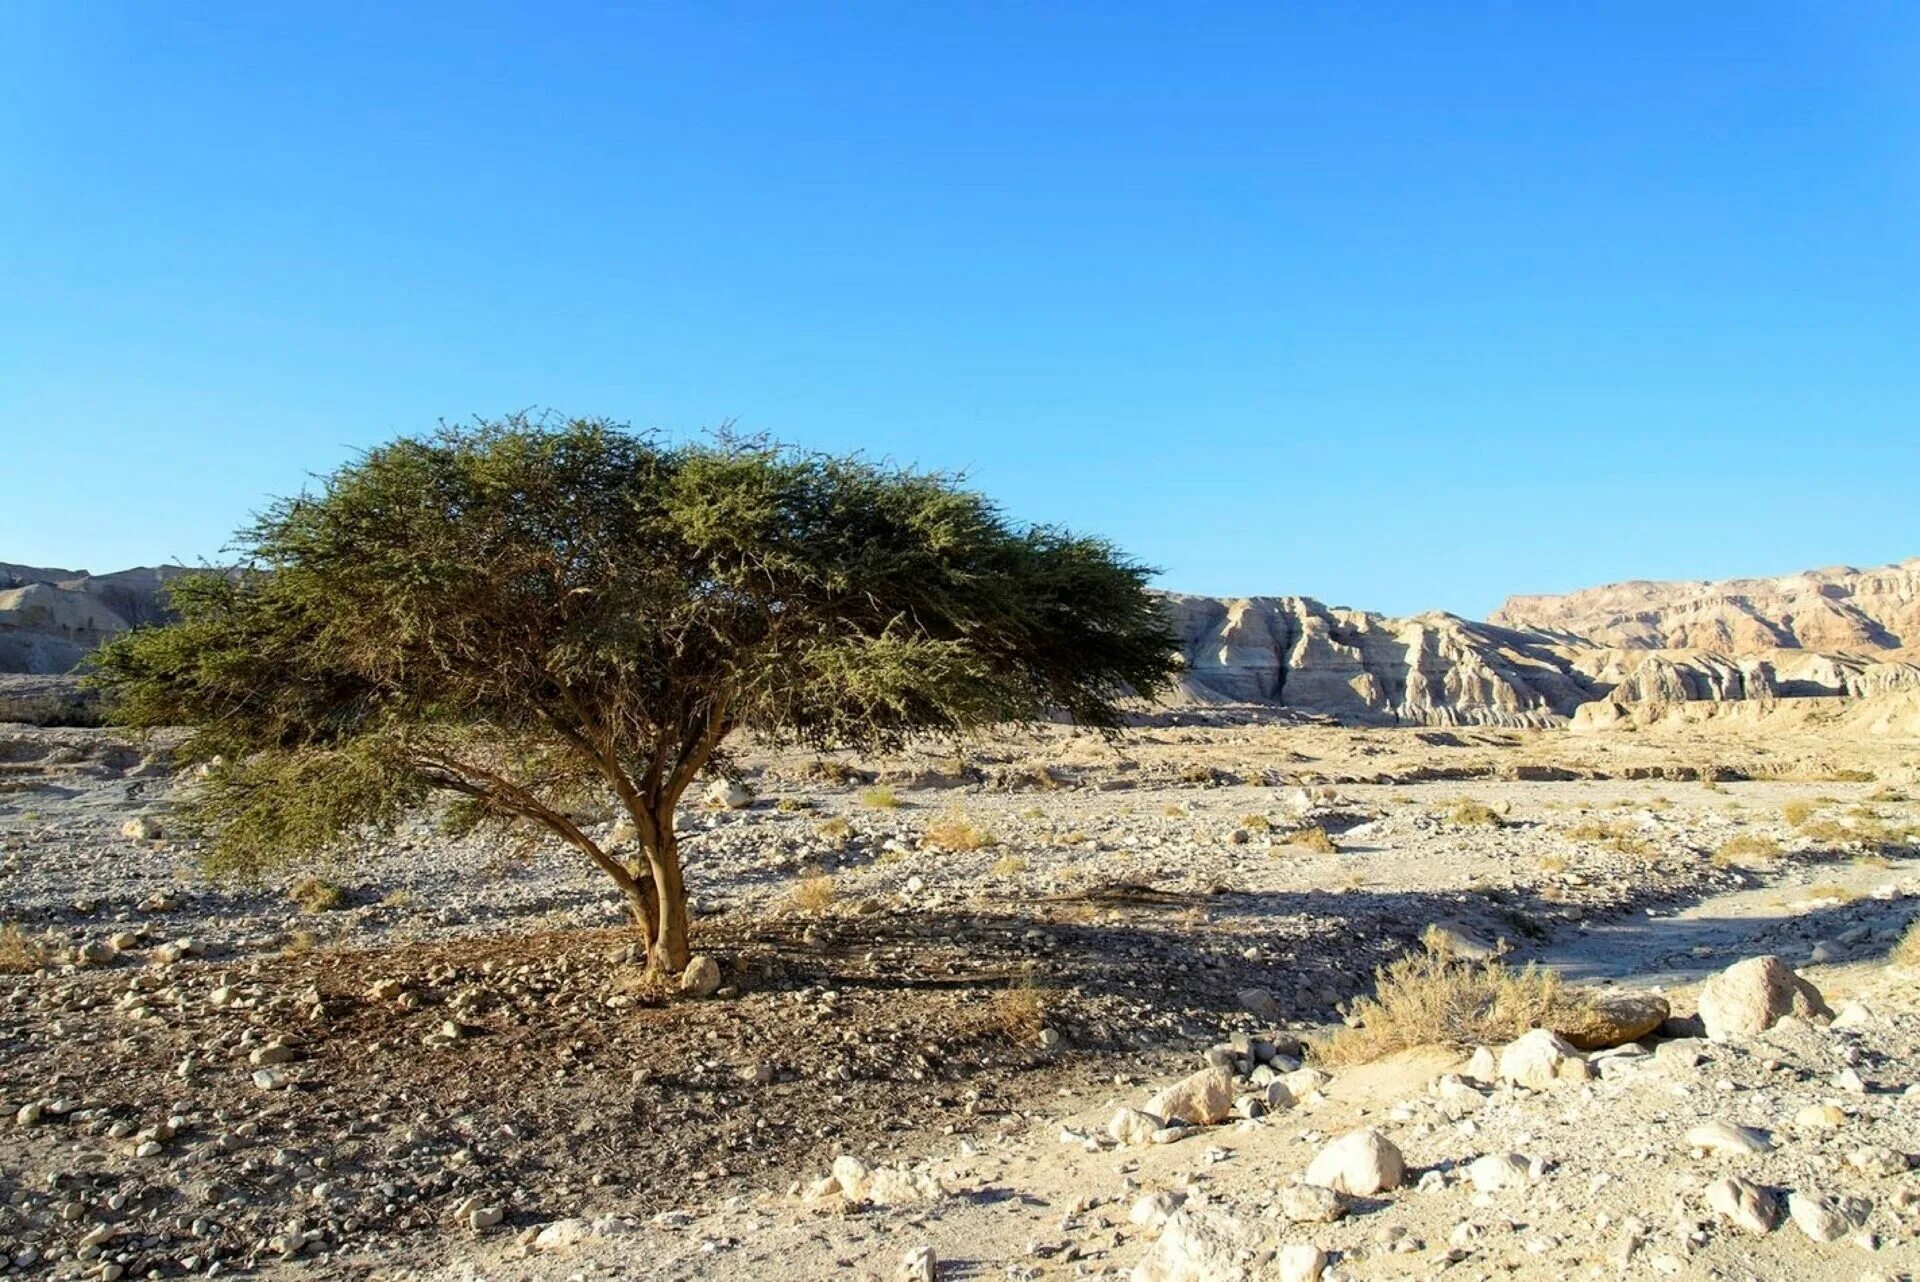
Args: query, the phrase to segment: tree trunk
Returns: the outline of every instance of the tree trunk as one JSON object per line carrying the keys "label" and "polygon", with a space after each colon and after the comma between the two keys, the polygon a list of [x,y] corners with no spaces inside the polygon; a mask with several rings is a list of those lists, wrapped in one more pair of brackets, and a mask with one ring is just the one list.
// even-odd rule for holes
{"label": "tree trunk", "polygon": [[656,845],[647,852],[653,875],[651,882],[656,893],[655,934],[648,955],[649,970],[676,975],[685,969],[690,959],[687,900],[671,811],[658,822]]}

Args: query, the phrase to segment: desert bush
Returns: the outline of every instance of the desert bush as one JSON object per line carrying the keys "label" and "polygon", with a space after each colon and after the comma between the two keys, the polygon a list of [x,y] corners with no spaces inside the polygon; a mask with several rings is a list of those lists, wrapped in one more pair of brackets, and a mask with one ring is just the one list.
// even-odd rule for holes
{"label": "desert bush", "polygon": [[1770,863],[1781,858],[1784,852],[1777,840],[1761,834],[1740,834],[1721,843],[1712,854],[1711,860],[1716,866],[1729,867]]}
{"label": "desert bush", "polygon": [[843,817],[836,816],[820,821],[815,827],[814,831],[819,838],[838,849],[845,846],[853,834],[853,828],[849,820]]}
{"label": "desert bush", "polygon": [[1060,1001],[1061,993],[1058,989],[1037,985],[1027,980],[996,991],[980,1008],[967,1010],[959,1020],[961,1037],[996,1038],[1022,1044],[1036,1040],[1046,1026],[1047,1018]]}
{"label": "desert bush", "polygon": [[1504,1044],[1533,1028],[1561,1026],[1580,1020],[1591,1007],[1583,993],[1565,987],[1554,972],[1531,965],[1516,971],[1497,959],[1470,960],[1442,952],[1423,950],[1400,957],[1377,972],[1374,993],[1353,1003],[1350,1012],[1357,1025],[1338,1030],[1317,1046],[1317,1057],[1334,1064],[1364,1063],[1399,1050],[1436,1043],[1455,1046]]}
{"label": "desert bush", "polygon": [[800,878],[794,882],[789,892],[789,901],[795,909],[810,914],[818,914],[824,912],[832,906],[837,896],[833,877],[822,872]]}
{"label": "desert bush", "polygon": [[876,809],[897,809],[903,804],[895,790],[889,786],[880,785],[862,791],[859,797],[860,803],[867,808]]}
{"label": "desert bush", "polygon": [[1285,844],[1324,854],[1336,854],[1339,848],[1323,826],[1313,825],[1292,830],[1284,835]]}
{"label": "desert bush", "polygon": [[1253,813],[1242,816],[1239,821],[1239,826],[1251,832],[1267,832],[1273,827],[1271,820],[1263,813]]}
{"label": "desert bush", "polygon": [[1785,804],[1782,809],[1783,818],[1791,827],[1800,828],[1806,826],[1818,808],[1814,803],[1803,800],[1795,800]]}
{"label": "desert bush", "polygon": [[1201,785],[1211,785],[1219,779],[1219,773],[1214,767],[1200,763],[1190,763],[1181,767],[1176,776],[1177,780],[1182,783]]}
{"label": "desert bush", "polygon": [[350,906],[348,891],[338,884],[316,875],[310,875],[295,881],[288,889],[288,898],[304,912],[313,913],[342,910]]}
{"label": "desert bush", "polygon": [[1854,902],[1860,898],[1860,894],[1851,888],[1837,883],[1818,883],[1807,886],[1798,893],[1799,902],[1831,901],[1842,904]]}
{"label": "desert bush", "polygon": [[51,964],[55,957],[55,951],[46,941],[29,936],[18,924],[9,923],[0,926],[0,973],[9,974],[31,973]]}
{"label": "desert bush", "polygon": [[1836,782],[1869,783],[1876,781],[1876,774],[1870,770],[1851,768],[1836,768],[1824,772],[1821,778],[1826,781]]}
{"label": "desert bush", "polygon": [[1920,968],[1920,918],[1915,918],[1909,925],[1890,953],[1890,961],[1899,965]]}
{"label": "desert bush", "polygon": [[948,812],[931,820],[923,831],[922,846],[958,853],[977,850],[997,844],[997,840],[990,832],[974,823],[960,812]]}
{"label": "desert bush", "polygon": [[1454,824],[1465,826],[1483,826],[1500,827],[1503,822],[1501,815],[1492,807],[1471,798],[1461,798],[1448,809],[1447,818]]}
{"label": "desert bush", "polygon": [[779,798],[776,804],[776,810],[781,813],[800,813],[814,809],[814,804],[810,799],[788,796]]}
{"label": "desert bush", "polygon": [[1651,859],[1657,857],[1658,850],[1643,832],[1627,824],[1587,822],[1562,830],[1569,839],[1580,842],[1602,845],[1617,852]]}
{"label": "desert bush", "polygon": [[997,858],[989,870],[996,876],[1003,878],[1017,877],[1028,869],[1028,861],[1023,857],[1012,853]]}

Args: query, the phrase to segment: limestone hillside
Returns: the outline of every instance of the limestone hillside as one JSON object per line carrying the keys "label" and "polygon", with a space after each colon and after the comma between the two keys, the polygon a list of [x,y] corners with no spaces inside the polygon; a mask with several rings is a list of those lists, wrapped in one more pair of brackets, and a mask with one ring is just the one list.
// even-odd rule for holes
{"label": "limestone hillside", "polygon": [[1701,649],[1743,654],[1784,649],[1879,651],[1920,646],[1920,557],[1870,571],[1837,567],[1771,578],[1667,582],[1633,581],[1595,587],[1560,596],[1513,596],[1492,617],[1491,622],[1509,628],[1560,633],[1602,645],[1641,649]]}
{"label": "limestone hillside", "polygon": [[[1165,594],[1177,641],[1188,664],[1181,695],[1188,703],[1279,706],[1360,724],[1547,726],[1561,724],[1586,705],[1693,703],[1808,697],[1873,697],[1920,689],[1920,664],[1906,647],[1920,644],[1920,558],[1878,571],[1831,570],[1781,578],[1710,584],[1620,584],[1559,597],[1515,597],[1485,624],[1442,613],[1394,618],[1291,596],[1228,598]],[[124,628],[162,616],[161,586],[187,570],[169,565],[101,575],[0,563],[0,674],[58,674],[70,671],[95,645]],[[62,691],[23,690],[18,676],[0,683],[0,719],[67,718]]]}

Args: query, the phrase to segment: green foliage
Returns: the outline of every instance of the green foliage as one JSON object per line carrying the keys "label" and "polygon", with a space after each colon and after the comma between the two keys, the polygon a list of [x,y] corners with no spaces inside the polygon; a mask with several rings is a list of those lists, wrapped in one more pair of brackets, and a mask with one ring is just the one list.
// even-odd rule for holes
{"label": "green foliage", "polygon": [[396,441],[366,454],[303,495],[274,504],[239,538],[240,568],[177,579],[169,594],[177,622],[127,632],[96,654],[96,677],[122,725],[191,727],[184,757],[213,762],[187,817],[211,838],[214,863],[247,872],[310,856],[361,831],[385,829],[434,789],[464,801],[449,823],[537,823],[577,846],[620,881],[618,867],[568,817],[584,801],[619,804],[634,817],[655,878],[679,893],[670,817],[681,796],[736,729],[817,749],[893,750],[917,733],[955,734],[1062,710],[1086,726],[1117,728],[1121,696],[1159,690],[1175,665],[1162,613],[1144,587],[1149,572],[1103,542],[1048,527],[1019,527],[956,479],[734,438],[680,445],[595,420],[555,424],[518,417]]}

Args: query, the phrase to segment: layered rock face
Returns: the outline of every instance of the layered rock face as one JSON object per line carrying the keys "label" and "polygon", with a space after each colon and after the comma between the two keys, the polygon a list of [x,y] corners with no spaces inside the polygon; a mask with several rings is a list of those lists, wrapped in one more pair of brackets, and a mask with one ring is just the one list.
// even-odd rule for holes
{"label": "layered rock face", "polygon": [[131,626],[156,620],[164,615],[160,590],[167,581],[187,572],[183,567],[145,567],[104,575],[0,563],[0,672],[51,674],[71,671],[94,647]]}
{"label": "layered rock face", "polygon": [[1510,628],[1549,632],[1601,645],[1641,649],[1702,649],[1741,654],[1777,649],[1868,651],[1920,647],[1920,557],[1878,569],[1831,568],[1778,577],[1707,582],[1626,582],[1591,588],[1560,596],[1513,596],[1490,619]]}

